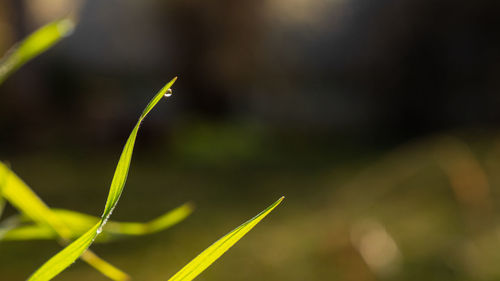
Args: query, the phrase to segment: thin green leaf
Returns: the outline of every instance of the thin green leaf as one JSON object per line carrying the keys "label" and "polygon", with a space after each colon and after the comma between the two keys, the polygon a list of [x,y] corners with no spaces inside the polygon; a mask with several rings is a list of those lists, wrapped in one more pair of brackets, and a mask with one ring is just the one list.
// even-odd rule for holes
{"label": "thin green leaf", "polygon": [[43,26],[31,34],[21,42],[12,48],[0,61],[0,83],[1,85],[6,78],[24,64],[36,56],[45,51],[58,42],[64,37],[69,35],[74,30],[74,22],[69,19],[62,19],[64,20],[55,21]]}
{"label": "thin green leaf", "polygon": [[149,103],[141,115],[136,125],[132,131],[125,145],[116,168],[111,185],[108,195],[108,197],[102,217],[106,220],[110,215],[119,199],[126,181],[127,177],[133,150],[139,127],[144,119],[151,110],[156,105],[175,82],[178,77],[175,77],[161,89]]}
{"label": "thin green leaf", "polygon": [[19,224],[12,226],[11,224],[9,227],[2,225],[0,228],[0,241],[13,241],[36,240],[41,240],[58,239],[59,235],[50,227],[40,225],[36,224],[24,225]]}
{"label": "thin green leaf", "polygon": [[[51,211],[49,207],[8,167],[0,161],[0,179],[4,183],[0,191],[2,196],[25,216],[35,222],[39,225],[46,228],[51,229],[57,233],[61,239],[62,244],[66,245],[69,241],[71,237],[71,231],[59,217]],[[114,280],[126,280],[129,278],[127,274],[116,268],[89,251],[82,259],[108,277]],[[10,229],[16,226],[12,224],[9,224],[1,230],[1,236],[7,233]]]}
{"label": "thin green leaf", "polygon": [[224,236],[205,250],[172,277],[168,281],[188,281],[193,280],[228,250],[276,207],[281,203],[284,197],[282,197],[256,216]]}
{"label": "thin green leaf", "polygon": [[37,270],[28,280],[49,280],[69,266],[72,263],[85,251],[95,238],[98,234],[97,230],[101,227],[100,221],[92,228],[79,238],[57,254],[44,264],[41,269],[47,269],[45,270]]}
{"label": "thin green leaf", "polygon": [[[7,219],[4,219],[0,224],[0,240],[2,240],[6,233],[15,228],[19,226],[21,222],[20,218],[17,215],[16,217],[12,217]],[[4,208],[6,200],[4,199],[2,191],[3,191],[3,187],[7,184],[6,183],[7,178],[4,173],[0,173],[1,177],[0,178],[0,200],[1,204],[0,209],[0,218]],[[1,168],[0,171],[1,172]]]}
{"label": "thin green leaf", "polygon": [[12,171],[4,164],[0,161],[0,175],[4,175],[5,183],[1,191],[3,196],[16,208],[32,220],[38,223],[53,228],[62,238],[70,237],[71,232],[57,216],[51,212],[47,205]]}
{"label": "thin green leaf", "polygon": [[137,133],[141,123],[154,106],[155,106],[177,79],[177,76],[162,88],[154,97],[141,115],[137,123],[131,133],[124,147],[115,171],[111,185],[103,214],[97,224],[86,233],[68,246],[63,250],[54,256],[37,270],[29,279],[31,281],[43,281],[50,280],[74,262],[92,243],[96,237],[102,230],[112,212],[116,206],[124,187],[127,177],[133,150]]}
{"label": "thin green leaf", "polygon": [[[103,228],[102,232],[94,242],[99,242],[110,241],[125,236],[138,236],[158,232],[170,227],[180,222],[192,213],[193,209],[192,205],[188,203],[168,212],[161,216],[155,219],[145,223],[133,222],[119,222],[109,221]],[[0,240],[21,240],[44,239],[55,239],[59,238],[56,232],[50,227],[43,225],[33,223],[28,225],[24,224],[10,229],[4,233],[3,237],[0,235]],[[56,214],[66,225],[72,231],[71,238],[73,239],[77,238],[86,232],[90,228],[99,222],[100,218],[93,216],[69,210],[59,209],[52,209],[52,212]],[[17,221],[21,219],[17,216],[10,219],[17,218]]]}

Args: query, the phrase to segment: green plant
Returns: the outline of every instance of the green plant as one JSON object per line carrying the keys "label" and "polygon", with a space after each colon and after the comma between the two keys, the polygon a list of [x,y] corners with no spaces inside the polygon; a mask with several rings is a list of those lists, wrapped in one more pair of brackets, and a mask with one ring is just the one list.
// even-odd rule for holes
{"label": "green plant", "polygon": [[0,84],[2,84],[8,76],[18,69],[27,62],[48,49],[65,37],[71,34],[74,29],[75,23],[70,19],[64,19],[62,20],[52,22],[42,27],[34,32],[24,40],[15,46],[4,56],[0,62]]}
{"label": "green plant", "polygon": [[[108,277],[114,280],[126,280],[131,277],[100,258],[88,249],[95,240],[102,237],[101,241],[108,241],[113,239],[118,235],[141,235],[162,230],[183,220],[192,212],[191,204],[186,204],[148,223],[121,223],[108,221],[119,200],[126,182],[136,138],[141,124],[148,114],[164,96],[171,96],[171,88],[177,78],[176,76],[156,94],[143,111],[126,142],[116,168],[106,202],[103,213],[99,218],[67,210],[50,209],[6,164],[0,162],[0,215],[6,200],[20,211],[21,215],[12,217],[1,223],[0,230],[0,240],[51,239],[57,239],[65,248],[50,259],[33,273],[28,280],[50,280],[72,264],[76,259],[81,258]],[[0,63],[0,83],[22,65],[54,44],[69,33],[73,25],[68,19],[48,24],[36,31],[22,42],[7,55]],[[224,236],[196,257],[169,280],[174,281],[180,280],[189,281],[196,277],[221,256],[282,202],[283,196],[269,207],[251,219]]]}

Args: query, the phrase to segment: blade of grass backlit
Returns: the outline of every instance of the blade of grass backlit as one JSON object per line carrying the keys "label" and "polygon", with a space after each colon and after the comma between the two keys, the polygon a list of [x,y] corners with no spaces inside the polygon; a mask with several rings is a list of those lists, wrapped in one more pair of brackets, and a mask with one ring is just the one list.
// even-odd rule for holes
{"label": "blade of grass backlit", "polygon": [[69,229],[65,226],[63,222],[58,219],[56,215],[52,213],[46,204],[12,171],[4,164],[0,161],[0,174],[4,176],[5,183],[1,191],[3,196],[17,209],[32,220],[42,225],[53,227],[56,232],[60,234],[61,238],[69,237],[71,233]]}
{"label": "blade of grass backlit", "polygon": [[69,35],[74,30],[74,22],[69,19],[62,19],[64,20],[55,21],[41,27],[11,49],[0,61],[0,83],[1,85],[6,78],[24,64],[36,56],[45,51],[58,42],[64,37]]}
{"label": "blade of grass backlit", "polygon": [[124,147],[115,171],[109,192],[104,211],[98,223],[87,232],[49,260],[36,271],[29,279],[31,281],[43,281],[50,280],[74,262],[92,243],[96,237],[102,230],[118,201],[126,181],[136,137],[140,125],[144,119],[151,110],[161,99],[165,95],[177,78],[176,76],[160,90],[154,97],[141,115],[137,123],[131,133]]}
{"label": "blade of grass backlit", "polygon": [[[108,221],[101,234],[97,238],[95,242],[105,242],[124,236],[136,236],[154,233],[170,227],[178,223],[183,220],[192,213],[193,209],[192,205],[188,203],[170,211],[159,217],[146,223],[132,222],[120,222]],[[33,223],[28,225],[24,224],[8,230],[2,237],[0,235],[0,240],[21,240],[44,239],[56,239],[60,236],[50,227],[43,225]],[[93,216],[69,210],[59,209],[52,209],[52,212],[56,214],[66,225],[71,231],[72,238],[77,238],[93,226],[99,222],[100,218]],[[20,220],[19,215],[9,219],[15,219]]]}
{"label": "blade of grass backlit", "polygon": [[[27,217],[43,227],[51,229],[57,233],[62,239],[62,244],[67,244],[71,237],[71,231],[62,220],[58,218],[44,202],[11,170],[4,164],[0,161],[0,177],[4,183],[0,192],[11,204]],[[129,279],[128,275],[95,255],[96,254],[90,253],[86,256],[82,256],[82,259],[108,277],[114,280],[125,280]],[[5,229],[2,234],[6,234],[14,226],[10,223],[9,228]]]}
{"label": "blade of grass backlit", "polygon": [[[20,224],[20,219],[17,217],[13,218],[5,219],[0,223],[0,241],[6,233]],[[7,178],[5,172],[0,172],[0,216],[1,218],[5,205],[5,201],[6,201],[3,196],[2,190],[6,183]]]}
{"label": "blade of grass backlit", "polygon": [[281,203],[284,197],[282,197],[256,216],[224,236],[205,250],[172,277],[168,281],[189,281],[194,279],[228,250],[266,216],[277,206]]}
{"label": "blade of grass backlit", "polygon": [[178,77],[175,77],[161,89],[149,103],[144,110],[126,142],[125,146],[121,155],[114,174],[104,212],[102,216],[105,219],[110,216],[116,203],[119,199],[128,175],[128,171],[137,134],[140,125],[144,119],[151,110],[162,98],[175,82]]}
{"label": "blade of grass backlit", "polygon": [[95,225],[83,235],[61,251],[53,257],[47,262],[28,279],[31,280],[49,280],[62,271],[66,268],[78,258],[79,258],[92,242],[96,236],[98,229],[101,227],[100,222]]}

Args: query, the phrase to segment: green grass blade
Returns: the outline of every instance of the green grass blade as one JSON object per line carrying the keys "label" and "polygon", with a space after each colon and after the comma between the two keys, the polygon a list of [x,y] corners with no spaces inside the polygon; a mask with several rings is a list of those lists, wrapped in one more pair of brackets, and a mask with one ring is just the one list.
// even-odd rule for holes
{"label": "green grass blade", "polygon": [[284,197],[282,197],[256,216],[224,236],[205,250],[172,277],[168,281],[188,281],[193,280],[228,250],[256,225],[276,207],[281,203]]}
{"label": "green grass blade", "polygon": [[[126,236],[136,236],[150,234],[164,230],[180,222],[192,213],[193,209],[192,205],[188,203],[176,208],[153,220],[145,223],[133,222],[120,222],[110,221],[103,227],[103,231],[94,242],[105,242]],[[100,218],[93,216],[69,210],[59,209],[51,209],[70,229],[72,233],[72,239],[77,238],[86,232],[90,228],[99,222]],[[56,239],[59,237],[53,229],[44,225],[36,224],[24,225],[8,229],[4,234],[2,238],[0,235],[0,240],[21,240],[44,239]],[[15,218],[20,219],[17,215]]]}
{"label": "green grass blade", "polygon": [[74,22],[69,19],[62,19],[64,20],[55,21],[43,26],[31,34],[17,45],[12,48],[0,61],[0,84],[2,84],[7,77],[27,62],[41,53],[45,51],[58,42],[64,37],[69,35],[74,30]]}
{"label": "green grass blade", "polygon": [[[5,182],[0,191],[2,196],[25,216],[29,218],[39,225],[52,230],[62,239],[63,244],[67,244],[71,237],[71,231],[57,215],[53,213],[49,207],[8,167],[0,161],[0,181]],[[129,278],[127,274],[116,268],[107,262],[101,259],[89,251],[88,255],[82,256],[82,259],[108,277],[114,280],[126,280]],[[2,237],[14,226],[11,224],[2,230]]]}
{"label": "green grass blade", "polygon": [[[23,225],[21,224],[19,216],[15,216],[2,221],[0,228],[0,241],[8,241],[12,240],[14,241],[23,240],[46,239],[58,239],[59,235],[51,228],[44,225],[33,224],[29,225]],[[5,222],[10,220],[18,222],[15,224],[11,224]]]}
{"label": "green grass blade", "polygon": [[51,279],[70,265],[78,258],[82,255],[95,238],[97,235],[97,231],[101,226],[99,222],[78,239],[73,242],[48,261],[38,270],[28,279],[31,280],[49,280]]}
{"label": "green grass blade", "polygon": [[136,137],[140,125],[144,119],[151,110],[159,101],[173,84],[177,78],[175,77],[160,90],[154,97],[141,115],[137,123],[131,133],[124,147],[115,171],[109,192],[104,211],[99,222],[90,230],[53,257],[38,269],[28,280],[31,281],[45,281],[50,280],[74,262],[91,245],[95,238],[101,231],[115,207],[119,199],[126,181]]}
{"label": "green grass blade", "polygon": [[126,222],[109,222],[103,230],[103,234],[109,234],[110,236],[123,235],[135,236],[149,234],[161,231],[174,225],[180,222],[192,213],[193,209],[192,205],[188,203],[181,206],[151,221],[146,223]]}
{"label": "green grass blade", "polygon": [[4,198],[17,209],[23,213],[23,214],[39,224],[53,228],[62,238],[70,237],[71,232],[57,216],[51,212],[47,205],[12,171],[4,164],[0,161],[0,173],[5,181],[5,183],[1,191]]}
{"label": "green grass blade", "polygon": [[114,207],[119,199],[127,178],[129,168],[132,155],[133,149],[137,135],[137,133],[141,123],[154,106],[160,101],[167,91],[173,84],[176,81],[177,77],[175,77],[162,88],[149,103],[141,115],[136,125],[132,131],[125,145],[116,168],[111,185],[108,195],[108,197],[102,217],[106,220],[112,212]]}
{"label": "green grass blade", "polygon": [[[4,239],[3,238],[10,230],[15,228],[19,226],[22,222],[19,216],[15,216],[2,220],[0,224],[0,240]],[[0,210],[0,218],[4,208],[6,200],[4,199],[2,191],[3,191],[3,187],[5,186],[7,181],[7,176],[6,178],[5,173],[2,173],[0,168],[0,205],[1,203]]]}

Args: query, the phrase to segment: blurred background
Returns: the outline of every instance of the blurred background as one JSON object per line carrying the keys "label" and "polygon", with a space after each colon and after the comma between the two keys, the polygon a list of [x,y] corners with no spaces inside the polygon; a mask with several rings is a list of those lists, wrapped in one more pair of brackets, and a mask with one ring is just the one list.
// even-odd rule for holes
{"label": "blurred background", "polygon": [[[71,15],[78,19],[75,33],[20,69],[0,87],[0,157],[52,207],[67,208],[99,216],[102,211],[111,178],[123,144],[148,100],[173,76],[179,76],[171,97],[150,114],[139,134],[127,186],[112,219],[126,221],[146,221],[190,200],[196,204],[196,211],[183,223],[158,234],[91,246],[101,256],[130,274],[136,280],[165,280],[211,243],[283,195],[287,196],[283,204],[197,280],[500,280],[500,271],[500,37],[500,1],[366,0],[171,0],[107,0],[1,0],[0,5],[0,54],[45,23]],[[0,270],[2,280],[23,280],[60,248],[54,241],[0,242]],[[97,272],[79,260],[55,280],[107,280]],[[8,206],[4,218],[16,212]]]}

